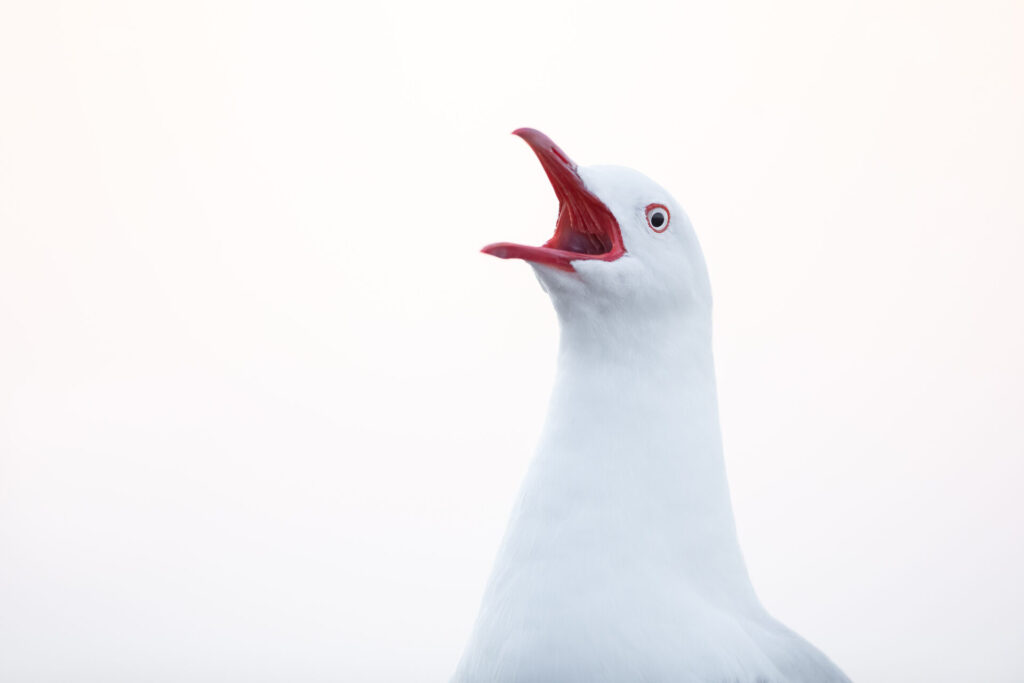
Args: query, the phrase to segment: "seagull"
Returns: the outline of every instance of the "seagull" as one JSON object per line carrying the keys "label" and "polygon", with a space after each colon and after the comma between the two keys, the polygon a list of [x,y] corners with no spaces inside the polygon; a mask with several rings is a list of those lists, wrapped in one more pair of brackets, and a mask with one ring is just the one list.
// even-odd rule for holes
{"label": "seagull", "polygon": [[560,202],[554,236],[540,247],[500,242],[483,247],[484,254],[528,261],[553,304],[561,327],[556,377],[543,432],[511,516],[470,638],[452,679],[453,683],[598,682],[830,683],[850,680],[822,652],[771,616],[757,598],[739,547],[723,459],[712,352],[712,300],[708,272],[694,229],[680,205],[664,189],[637,171],[615,166],[577,166],[549,137],[532,128],[514,130],[535,152]]}

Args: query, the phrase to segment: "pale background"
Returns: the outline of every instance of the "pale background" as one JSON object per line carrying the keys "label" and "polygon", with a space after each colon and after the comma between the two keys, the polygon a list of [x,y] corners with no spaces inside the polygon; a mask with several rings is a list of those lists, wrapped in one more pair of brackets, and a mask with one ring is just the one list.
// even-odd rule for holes
{"label": "pale background", "polygon": [[668,187],[687,208],[703,241],[716,293],[716,346],[726,453],[740,535],[755,585],[769,609],[821,647],[857,681],[1024,681],[1024,545],[1022,541],[1024,349],[1024,4],[1016,2],[437,3],[327,4],[23,3],[0,8],[0,681],[444,681],[456,664],[544,412],[558,331],[549,305],[526,266],[477,254],[491,240],[542,242],[552,230],[557,205],[541,169],[512,128],[538,126],[580,162],[632,165]]}

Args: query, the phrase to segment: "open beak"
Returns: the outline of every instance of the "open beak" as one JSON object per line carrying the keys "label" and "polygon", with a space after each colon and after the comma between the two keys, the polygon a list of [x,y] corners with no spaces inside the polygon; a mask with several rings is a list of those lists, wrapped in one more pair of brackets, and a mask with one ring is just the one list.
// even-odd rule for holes
{"label": "open beak", "polygon": [[527,142],[537,156],[551,183],[560,204],[554,236],[542,246],[536,247],[504,242],[490,244],[481,251],[504,259],[517,258],[570,271],[574,270],[571,262],[581,260],[594,260],[613,261],[626,254],[618,223],[608,208],[594,195],[586,189],[578,173],[576,164],[545,134],[530,128],[521,128],[512,132]]}

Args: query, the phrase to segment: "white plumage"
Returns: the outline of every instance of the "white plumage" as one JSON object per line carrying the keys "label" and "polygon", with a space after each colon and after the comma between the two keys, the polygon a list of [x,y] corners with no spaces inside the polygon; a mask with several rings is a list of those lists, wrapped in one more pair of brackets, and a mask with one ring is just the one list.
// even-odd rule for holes
{"label": "white plumage", "polygon": [[[473,632],[453,679],[454,683],[485,682],[807,682],[848,681],[824,654],[770,616],[755,595],[738,545],[722,454],[711,343],[711,291],[703,256],[689,220],[670,194],[641,174],[621,167],[577,167],[544,135],[525,128],[517,132],[536,151],[562,203],[556,236],[543,248],[498,244],[484,250],[499,256],[528,259],[557,310],[561,331],[557,375],[544,432],[511,517]],[[602,227],[601,204],[610,216]]]}

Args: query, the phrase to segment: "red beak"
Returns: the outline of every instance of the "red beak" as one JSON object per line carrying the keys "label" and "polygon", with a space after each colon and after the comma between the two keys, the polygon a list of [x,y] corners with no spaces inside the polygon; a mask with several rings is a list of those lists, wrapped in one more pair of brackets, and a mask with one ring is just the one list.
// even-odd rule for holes
{"label": "red beak", "polygon": [[573,271],[572,261],[583,260],[613,261],[626,254],[618,223],[608,208],[594,195],[586,189],[578,173],[576,164],[545,134],[530,128],[521,128],[512,132],[528,143],[540,161],[559,200],[560,206],[554,236],[542,246],[534,247],[505,242],[490,244],[481,251],[504,259],[517,258],[566,270]]}

